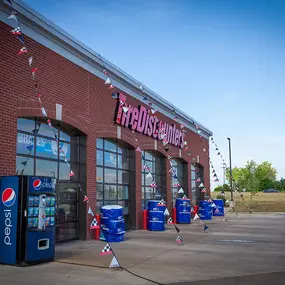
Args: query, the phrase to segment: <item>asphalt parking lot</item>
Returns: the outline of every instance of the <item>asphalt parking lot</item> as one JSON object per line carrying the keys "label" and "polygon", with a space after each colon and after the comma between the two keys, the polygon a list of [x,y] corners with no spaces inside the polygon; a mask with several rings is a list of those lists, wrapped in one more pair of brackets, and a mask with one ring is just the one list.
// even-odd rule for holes
{"label": "asphalt parking lot", "polygon": [[[121,243],[114,243],[113,248],[121,266],[135,274],[156,282],[156,284],[179,284],[219,285],[280,284],[285,285],[285,215],[265,214],[242,214],[240,219],[234,214],[228,214],[229,223],[222,222],[222,217],[215,217],[213,221],[206,222],[212,231],[204,232],[203,225],[196,221],[190,225],[178,225],[180,231],[179,235],[184,239],[184,245],[176,245],[175,241],[177,234],[173,226],[167,225],[166,232],[131,231],[126,234],[126,240]],[[155,284],[149,281],[137,277],[124,270],[108,269],[112,256],[100,256],[100,251],[106,243],[99,241],[90,241],[84,242],[78,241],[58,245],[56,249],[57,253],[55,262],[24,268],[5,266],[0,266],[0,284],[37,284],[46,285],[55,284],[59,285],[78,284]]]}

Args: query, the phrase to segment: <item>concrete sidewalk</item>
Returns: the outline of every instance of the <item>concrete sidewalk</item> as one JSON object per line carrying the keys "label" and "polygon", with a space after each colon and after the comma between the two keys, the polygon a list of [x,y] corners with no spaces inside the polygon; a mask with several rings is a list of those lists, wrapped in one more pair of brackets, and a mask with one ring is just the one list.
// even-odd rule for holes
{"label": "concrete sidewalk", "polygon": [[[221,280],[229,282],[239,279],[224,279],[235,276],[235,278],[253,278],[248,275],[259,276],[260,282],[267,278],[262,278],[260,274],[285,271],[285,215],[241,214],[241,220],[234,214],[227,214],[230,224],[222,222],[222,217],[215,217],[213,221],[205,222],[213,231],[205,234],[202,226],[196,221],[190,225],[177,225],[181,231],[179,235],[184,239],[184,245],[177,246],[175,241],[177,234],[173,226],[167,225],[166,232],[131,231],[126,234],[126,240],[121,243],[112,243],[113,248],[122,266],[134,273],[152,280],[160,284],[176,284],[180,282],[186,282],[192,285],[194,281],[204,280],[202,284],[248,284],[246,283],[206,283]],[[104,246],[106,242],[96,241],[78,241],[57,245],[56,262],[25,268],[21,268],[5,266],[0,266],[0,284],[50,284],[64,285],[69,284],[155,284],[134,276],[125,271],[107,269],[113,256],[100,256],[100,251]],[[275,283],[266,284],[282,284],[280,276]],[[33,276],[34,271],[37,275]]]}

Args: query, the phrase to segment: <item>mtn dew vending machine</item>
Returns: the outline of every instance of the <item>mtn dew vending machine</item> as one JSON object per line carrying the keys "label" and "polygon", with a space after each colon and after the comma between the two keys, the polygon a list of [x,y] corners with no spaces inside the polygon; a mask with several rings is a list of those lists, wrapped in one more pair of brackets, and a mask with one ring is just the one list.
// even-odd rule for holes
{"label": "mtn dew vending machine", "polygon": [[55,254],[55,225],[56,203],[56,179],[48,177],[22,176],[2,176],[0,179],[0,195],[1,199],[0,204],[0,263],[4,264],[19,265],[23,266],[27,264],[32,264],[52,260]]}

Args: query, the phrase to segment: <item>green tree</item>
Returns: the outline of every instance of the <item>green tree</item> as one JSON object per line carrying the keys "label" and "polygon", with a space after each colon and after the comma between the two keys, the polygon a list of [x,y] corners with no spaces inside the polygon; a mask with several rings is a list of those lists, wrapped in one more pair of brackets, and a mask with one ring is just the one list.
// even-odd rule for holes
{"label": "green tree", "polygon": [[[236,167],[232,169],[232,173],[234,184],[233,182],[235,188],[241,190],[246,188],[246,190],[254,193],[260,191],[270,188],[274,188],[275,185],[277,172],[275,168],[272,167],[272,164],[266,161],[261,163],[262,164],[258,164],[253,160],[248,161],[244,167],[238,168]],[[226,174],[228,181],[230,176],[228,170]],[[283,183],[285,184],[285,179]]]}

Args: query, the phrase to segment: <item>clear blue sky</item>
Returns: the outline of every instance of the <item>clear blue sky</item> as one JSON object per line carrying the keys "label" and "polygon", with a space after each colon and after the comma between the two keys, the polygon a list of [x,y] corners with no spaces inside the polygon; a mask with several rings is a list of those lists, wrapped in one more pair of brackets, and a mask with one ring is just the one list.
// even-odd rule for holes
{"label": "clear blue sky", "polygon": [[[271,161],[278,171],[278,177],[285,177],[285,114],[284,110],[285,102],[285,0],[275,0],[147,0],[142,1],[124,0],[80,0],[51,0],[47,1],[25,0],[26,3],[115,64],[212,130],[216,141],[224,157],[228,162],[228,147],[227,136],[232,138],[232,160],[234,166],[242,166],[247,160],[254,159],[258,162],[265,160]],[[216,156],[212,145],[211,157],[221,179],[221,160]]]}

